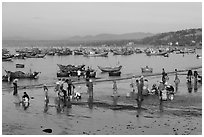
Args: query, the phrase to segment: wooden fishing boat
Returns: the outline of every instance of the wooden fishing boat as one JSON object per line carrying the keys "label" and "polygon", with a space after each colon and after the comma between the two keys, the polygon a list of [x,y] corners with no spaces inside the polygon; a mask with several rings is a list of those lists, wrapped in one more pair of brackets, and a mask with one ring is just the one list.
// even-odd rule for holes
{"label": "wooden fishing boat", "polygon": [[120,71],[122,67],[121,65],[117,67],[104,67],[98,66],[99,69],[103,72],[113,72]]}
{"label": "wooden fishing boat", "polygon": [[84,52],[75,50],[73,51],[74,53],[74,55],[84,55]]}
{"label": "wooden fishing boat", "polygon": [[121,71],[116,71],[112,72],[109,72],[109,76],[120,76],[121,75]]}
{"label": "wooden fishing boat", "polygon": [[7,73],[4,77],[3,75],[5,81],[6,78],[7,80],[9,76],[10,78],[10,80],[17,78],[20,79],[27,79],[25,78],[32,79],[36,79],[38,74],[41,72],[26,73],[25,73],[21,71],[17,71],[13,72],[5,70],[6,74]]}
{"label": "wooden fishing boat", "polygon": [[23,64],[16,64],[16,68],[24,68],[26,66]]}
{"label": "wooden fishing boat", "polygon": [[152,73],[153,72],[153,68],[151,68],[147,66],[143,68],[141,68],[143,74],[144,73]]}
{"label": "wooden fishing boat", "polygon": [[2,57],[2,61],[4,62],[11,61],[13,60],[10,58],[3,59]]}
{"label": "wooden fishing boat", "polygon": [[57,77],[69,77],[70,76],[70,72],[66,72],[60,71],[58,72],[57,73]]}
{"label": "wooden fishing boat", "polygon": [[58,68],[59,66],[60,71],[65,71],[63,72],[72,71],[82,70],[85,66],[84,64],[75,66],[74,65],[70,65],[69,63],[69,65],[65,65],[57,64]]}
{"label": "wooden fishing boat", "polygon": [[147,56],[163,56],[168,53],[165,51],[162,52],[154,52],[156,53],[152,52],[145,52]]}
{"label": "wooden fishing boat", "polygon": [[38,54],[34,55],[26,55],[27,58],[43,58],[47,55],[45,54]]}
{"label": "wooden fishing boat", "polygon": [[108,52],[101,52],[103,53],[98,53],[88,54],[84,53],[84,56],[87,57],[107,57],[108,56]]}

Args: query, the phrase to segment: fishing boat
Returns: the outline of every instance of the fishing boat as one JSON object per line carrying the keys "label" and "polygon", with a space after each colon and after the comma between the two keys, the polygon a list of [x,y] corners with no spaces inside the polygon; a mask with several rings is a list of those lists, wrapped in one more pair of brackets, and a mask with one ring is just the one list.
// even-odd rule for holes
{"label": "fishing boat", "polygon": [[90,54],[84,53],[84,57],[107,57],[108,56],[108,52],[97,53],[93,53],[91,52]]}
{"label": "fishing boat", "polygon": [[104,67],[98,66],[99,69],[103,72],[113,72],[120,71],[122,67],[121,65],[117,67]]}
{"label": "fishing boat", "polygon": [[26,55],[27,58],[43,58],[47,55],[45,54],[38,54],[34,55]]}
{"label": "fishing boat", "polygon": [[69,71],[74,71],[81,70],[86,66],[84,64],[75,66],[73,65],[69,65],[71,64],[67,65],[57,64],[58,68],[59,66],[60,71],[66,71],[64,72]]}
{"label": "fishing boat", "polygon": [[163,56],[168,53],[165,51],[161,52],[145,52],[147,56]]}
{"label": "fishing boat", "polygon": [[153,72],[153,68],[151,68],[147,66],[142,68],[141,67],[142,73],[152,73]]}
{"label": "fishing boat", "polygon": [[17,71],[13,72],[5,70],[5,71],[7,74],[2,77],[2,81],[3,80],[7,79],[8,80],[10,76],[10,80],[17,78],[20,79],[26,79],[27,78],[32,79],[36,79],[38,74],[41,72],[35,72],[31,73],[33,72],[27,73],[25,73],[21,71]]}
{"label": "fishing boat", "polygon": [[121,75],[121,71],[116,71],[112,72],[109,72],[109,76],[120,76]]}
{"label": "fishing boat", "polygon": [[2,57],[2,61],[4,62],[11,61],[13,60],[10,58],[3,59]]}
{"label": "fishing boat", "polygon": [[66,72],[60,71],[58,72],[57,73],[57,77],[69,77],[70,76],[70,72]]}
{"label": "fishing boat", "polygon": [[16,68],[24,68],[26,66],[23,64],[16,64]]}
{"label": "fishing boat", "polygon": [[74,55],[84,55],[84,52],[76,50],[72,51],[74,52]]}

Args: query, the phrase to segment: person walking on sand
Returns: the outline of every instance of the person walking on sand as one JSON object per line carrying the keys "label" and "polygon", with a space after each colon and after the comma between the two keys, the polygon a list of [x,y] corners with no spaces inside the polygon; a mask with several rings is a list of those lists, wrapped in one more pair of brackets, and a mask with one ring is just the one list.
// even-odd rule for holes
{"label": "person walking on sand", "polygon": [[17,96],[18,93],[17,88],[17,83],[18,79],[14,79],[13,83],[14,89],[13,95]]}

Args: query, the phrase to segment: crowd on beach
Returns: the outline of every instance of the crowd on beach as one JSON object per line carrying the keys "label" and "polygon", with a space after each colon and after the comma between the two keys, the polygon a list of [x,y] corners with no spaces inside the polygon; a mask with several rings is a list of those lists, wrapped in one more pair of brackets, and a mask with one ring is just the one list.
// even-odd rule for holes
{"label": "crowd on beach", "polygon": [[[161,76],[162,74],[161,81],[158,83],[153,84],[151,88],[149,88],[148,79],[143,76],[142,76],[138,78],[137,79],[135,75],[132,76],[130,86],[132,90],[132,91],[127,93],[126,97],[133,97],[137,101],[138,107],[139,109],[141,106],[141,104],[144,99],[144,96],[151,95],[157,95],[159,100],[162,101],[172,100],[174,99],[174,95],[178,90],[178,86],[180,82],[177,69],[175,69],[175,77],[174,81],[175,87],[173,86],[168,82],[169,80],[168,74],[166,73],[164,67],[162,70]],[[81,93],[78,91],[81,87],[77,90],[76,90],[75,86],[70,78],[64,79],[66,78],[59,78],[55,85],[55,86],[54,90],[59,101],[63,102],[63,107],[67,106],[68,107],[72,106],[71,105],[71,100],[75,100],[77,101],[81,99],[82,97]],[[187,83],[191,83],[193,79],[194,81],[194,85],[198,82],[202,82],[202,76],[199,75],[197,71],[192,72],[192,70],[188,70],[187,75]],[[90,75],[89,70],[85,75],[86,81],[87,93],[92,100],[93,100],[93,82],[89,75]],[[26,92],[25,91],[21,101],[18,103],[22,103],[23,106],[27,108],[29,106],[29,102],[30,98]],[[116,80],[113,80],[113,93],[112,97],[120,97],[118,93],[117,83]],[[43,86],[43,90],[45,94],[45,104],[48,105],[49,101],[49,95],[47,87],[45,83]],[[17,86],[18,79],[14,79],[13,83],[14,89],[13,95],[16,96],[18,95],[18,91]],[[197,86],[194,86],[195,90],[196,90]],[[78,80],[80,77],[80,75],[78,75]],[[77,73],[80,74],[80,72]]]}

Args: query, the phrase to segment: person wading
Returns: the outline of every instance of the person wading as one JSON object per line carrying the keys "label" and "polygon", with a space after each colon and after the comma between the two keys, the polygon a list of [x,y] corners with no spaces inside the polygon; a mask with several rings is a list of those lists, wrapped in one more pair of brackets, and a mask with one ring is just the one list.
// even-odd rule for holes
{"label": "person wading", "polygon": [[14,89],[13,95],[17,96],[18,93],[17,88],[17,83],[18,79],[14,79],[13,83]]}

